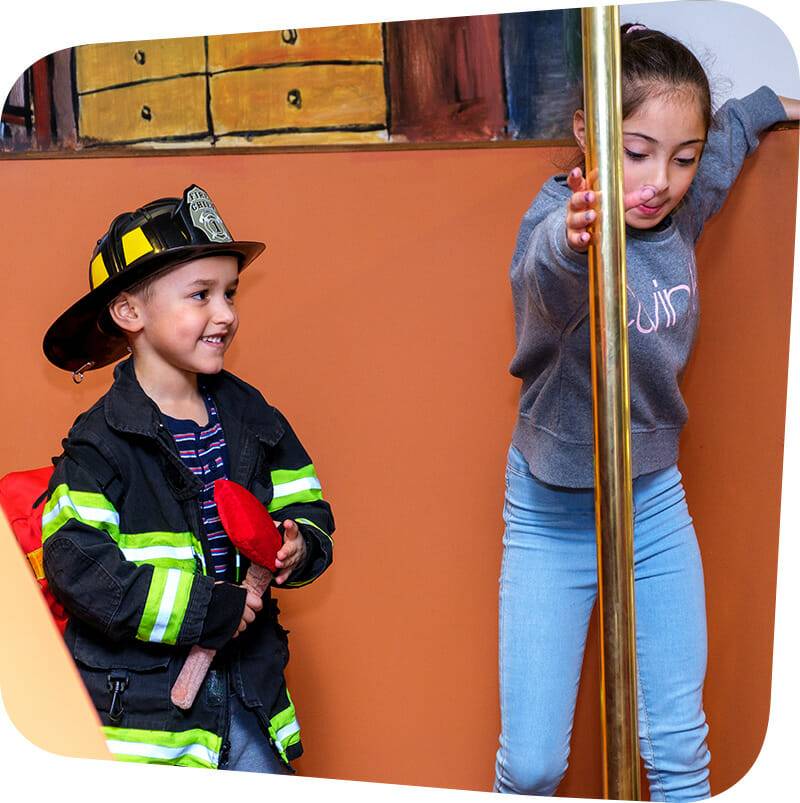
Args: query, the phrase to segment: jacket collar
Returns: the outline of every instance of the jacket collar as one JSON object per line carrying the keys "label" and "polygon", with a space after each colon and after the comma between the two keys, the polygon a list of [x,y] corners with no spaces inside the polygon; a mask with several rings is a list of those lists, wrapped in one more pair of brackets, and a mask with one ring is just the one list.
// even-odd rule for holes
{"label": "jacket collar", "polygon": [[[203,376],[203,383],[209,390],[217,403],[227,439],[236,441],[242,429],[250,430],[255,437],[269,445],[277,443],[283,433],[284,428],[276,411],[264,402],[249,388],[250,392],[244,391],[246,386],[226,371],[222,371],[218,374]],[[114,366],[114,381],[104,400],[104,413],[109,426],[121,432],[157,438],[161,422],[158,407],[143,390],[136,377],[132,356]]]}
{"label": "jacket collar", "polygon": [[135,375],[133,356],[114,366],[114,381],[104,400],[104,413],[109,426],[121,432],[156,437],[160,421],[158,409],[153,401],[145,394]]}

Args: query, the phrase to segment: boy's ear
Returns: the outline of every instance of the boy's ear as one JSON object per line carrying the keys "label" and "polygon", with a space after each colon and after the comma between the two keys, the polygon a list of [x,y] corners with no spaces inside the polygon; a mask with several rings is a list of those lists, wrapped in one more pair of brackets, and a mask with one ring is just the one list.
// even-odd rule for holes
{"label": "boy's ear", "polygon": [[110,305],[108,309],[113,322],[123,331],[132,334],[139,332],[143,327],[143,322],[141,306],[136,298],[126,293],[121,293]]}
{"label": "boy's ear", "polygon": [[575,111],[573,118],[573,132],[576,140],[581,150],[585,153],[585,117],[582,108]]}

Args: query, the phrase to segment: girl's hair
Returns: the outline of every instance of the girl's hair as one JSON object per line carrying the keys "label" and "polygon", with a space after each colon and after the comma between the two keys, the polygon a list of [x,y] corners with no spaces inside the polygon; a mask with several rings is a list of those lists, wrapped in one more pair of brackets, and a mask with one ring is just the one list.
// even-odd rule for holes
{"label": "girl's hair", "polygon": [[[650,29],[638,23],[625,23],[620,29],[621,47],[622,119],[626,119],[637,111],[648,99],[658,96],[665,96],[691,91],[698,102],[706,130],[713,126],[712,98],[709,81],[705,70],[696,56],[678,40],[660,31]],[[568,171],[577,166],[585,167],[584,155],[579,149],[570,160],[555,166]]]}
{"label": "girl's hair", "polygon": [[691,50],[676,39],[660,31],[652,30],[638,24],[627,23],[621,27],[622,118],[626,119],[637,111],[644,102],[652,97],[691,89],[699,104],[706,130],[712,125],[712,106],[710,86],[705,70]]}

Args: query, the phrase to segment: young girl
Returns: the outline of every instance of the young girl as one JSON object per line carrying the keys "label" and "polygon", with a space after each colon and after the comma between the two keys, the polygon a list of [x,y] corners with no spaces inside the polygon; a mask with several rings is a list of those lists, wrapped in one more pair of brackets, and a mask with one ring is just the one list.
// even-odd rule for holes
{"label": "young girl", "polygon": [[[712,119],[709,85],[703,68],[689,50],[673,38],[640,25],[622,26],[624,192],[627,250],[635,579],[640,750],[646,765],[652,800],[697,800],[709,797],[707,727],[701,701],[706,663],[706,629],[702,567],[677,465],[679,435],[688,415],[677,383],[693,345],[698,315],[694,247],[706,219],[718,211],[761,130],[783,119],[798,119],[798,101],[778,97],[765,86],[741,100],[729,100]],[[587,251],[599,205],[580,168],[547,181],[524,216],[511,266],[517,345],[510,371],[522,380],[519,415],[508,457],[506,476],[504,552],[500,588],[500,681],[502,728],[496,766],[495,790],[506,793],[553,795],[566,770],[574,711],[589,618],[598,593],[593,481],[593,434]],[[582,151],[585,146],[583,111],[574,115],[574,133]]]}

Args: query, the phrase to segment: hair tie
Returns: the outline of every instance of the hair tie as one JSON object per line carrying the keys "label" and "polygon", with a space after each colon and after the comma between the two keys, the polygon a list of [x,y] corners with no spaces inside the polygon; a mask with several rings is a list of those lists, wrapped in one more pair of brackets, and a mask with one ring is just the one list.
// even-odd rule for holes
{"label": "hair tie", "polygon": [[647,30],[647,26],[637,23],[631,25],[626,31],[626,35],[638,30]]}

